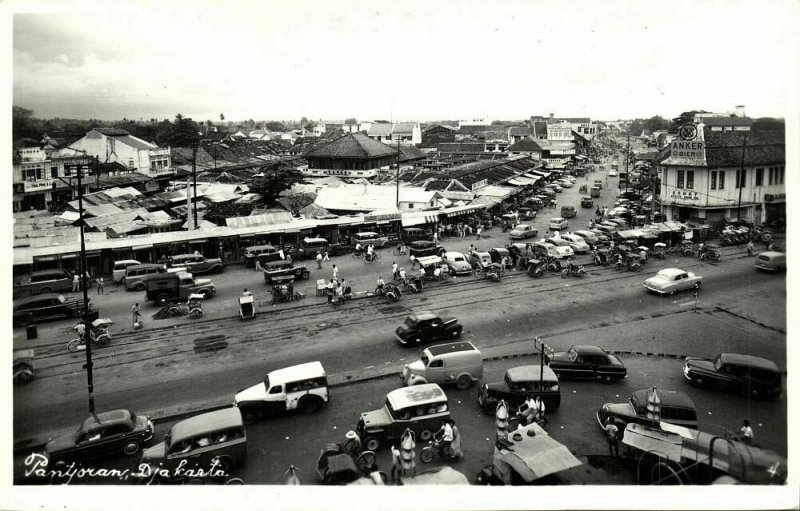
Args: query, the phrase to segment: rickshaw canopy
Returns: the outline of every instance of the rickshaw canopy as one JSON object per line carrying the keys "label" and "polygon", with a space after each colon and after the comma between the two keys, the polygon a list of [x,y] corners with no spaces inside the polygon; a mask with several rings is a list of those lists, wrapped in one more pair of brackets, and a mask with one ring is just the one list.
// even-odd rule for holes
{"label": "rickshaw canopy", "polygon": [[546,431],[537,424],[533,423],[509,433],[508,438],[509,448],[497,449],[494,456],[494,465],[506,484],[511,484],[511,473],[516,472],[525,482],[532,482],[548,475],[572,468],[582,464],[564,445],[551,438]]}
{"label": "rickshaw canopy", "polygon": [[422,257],[416,258],[416,260],[421,266],[426,267],[441,265],[443,261],[442,261],[441,257],[437,256],[426,256]]}
{"label": "rickshaw canopy", "polygon": [[93,321],[92,324],[93,327],[96,328],[103,326],[108,326],[114,323],[113,322],[113,321],[107,318],[100,318]]}
{"label": "rickshaw canopy", "polygon": [[191,301],[200,301],[204,300],[205,296],[202,294],[197,293],[193,293],[189,295],[188,300]]}
{"label": "rickshaw canopy", "polygon": [[444,466],[437,469],[427,471],[417,474],[413,477],[404,477],[400,479],[402,485],[425,485],[429,484],[444,485],[469,485],[469,480],[464,474],[448,466]]}

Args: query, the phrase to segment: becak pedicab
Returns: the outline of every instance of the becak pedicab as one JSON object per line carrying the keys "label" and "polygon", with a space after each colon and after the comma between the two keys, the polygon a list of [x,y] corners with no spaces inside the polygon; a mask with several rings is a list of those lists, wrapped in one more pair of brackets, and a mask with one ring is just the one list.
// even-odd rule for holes
{"label": "becak pedicab", "polygon": [[245,295],[238,298],[239,306],[239,313],[241,319],[250,319],[255,317],[255,303],[254,296],[250,295]]}
{"label": "becak pedicab", "polygon": [[539,259],[529,259],[526,272],[528,276],[535,278],[541,278],[547,270],[547,262]]}
{"label": "becak pedicab", "polygon": [[275,304],[294,300],[294,277],[292,276],[276,277],[272,279],[271,293],[272,295],[272,304]]}
{"label": "becak pedicab", "polygon": [[666,255],[666,249],[667,245],[662,242],[658,242],[654,244],[654,256],[661,260],[665,259]]}
{"label": "becak pedicab", "polygon": [[[318,459],[316,469],[319,478],[322,483],[328,485],[367,484],[385,484],[387,477],[385,473],[378,471],[375,452],[367,450],[361,451],[360,445],[350,448],[347,441],[343,444],[337,442],[329,444],[322,451]],[[356,482],[364,478],[368,481]],[[373,478],[372,474],[379,474]]]}
{"label": "becak pedicab", "polygon": [[193,293],[189,295],[187,304],[189,311],[188,316],[193,319],[199,318],[203,316],[203,310],[202,303],[205,297],[203,294]]}

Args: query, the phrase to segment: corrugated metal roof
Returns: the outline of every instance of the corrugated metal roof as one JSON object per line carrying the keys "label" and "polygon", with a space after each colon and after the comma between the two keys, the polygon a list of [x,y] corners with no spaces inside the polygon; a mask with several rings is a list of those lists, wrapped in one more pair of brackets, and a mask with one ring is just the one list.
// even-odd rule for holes
{"label": "corrugated metal roof", "polygon": [[292,220],[292,215],[288,212],[272,212],[262,214],[243,217],[236,217],[226,218],[226,226],[236,228],[279,224],[289,222]]}

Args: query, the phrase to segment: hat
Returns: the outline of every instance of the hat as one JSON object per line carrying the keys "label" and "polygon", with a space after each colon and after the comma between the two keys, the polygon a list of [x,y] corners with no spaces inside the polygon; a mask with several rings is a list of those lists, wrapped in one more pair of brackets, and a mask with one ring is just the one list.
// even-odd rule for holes
{"label": "hat", "polygon": [[357,438],[357,434],[352,430],[350,430],[346,433],[345,437],[348,439],[355,439]]}

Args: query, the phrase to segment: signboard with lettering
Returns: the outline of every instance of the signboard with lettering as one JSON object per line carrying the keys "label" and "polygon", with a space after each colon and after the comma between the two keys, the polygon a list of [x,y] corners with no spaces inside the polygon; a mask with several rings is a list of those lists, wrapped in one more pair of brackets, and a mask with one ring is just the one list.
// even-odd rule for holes
{"label": "signboard with lettering", "polygon": [[52,188],[53,180],[40,180],[36,181],[24,181],[24,192],[40,191],[47,190]]}
{"label": "signboard with lettering", "polygon": [[700,198],[699,193],[691,190],[676,189],[672,191],[671,196],[672,199],[685,200],[699,200]]}
{"label": "signboard with lettering", "polygon": [[671,144],[671,152],[670,157],[685,158],[702,160],[704,156],[704,141],[693,140],[695,141],[674,140]]}

